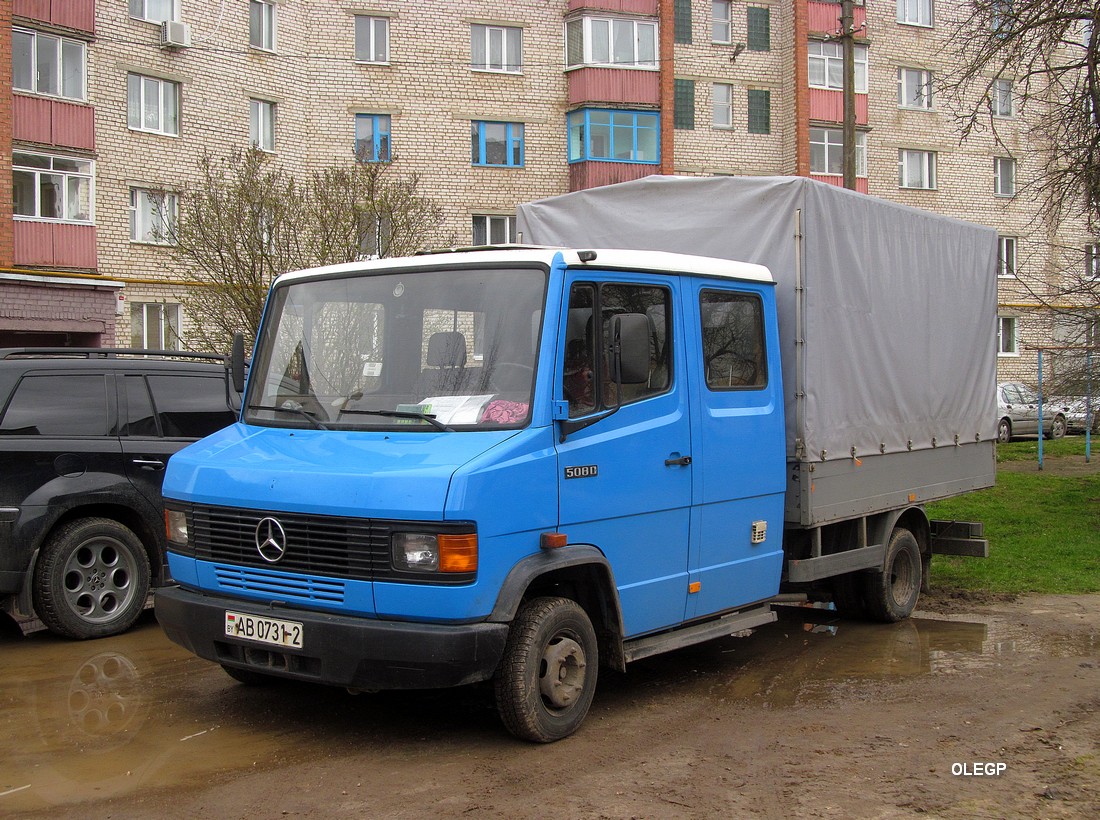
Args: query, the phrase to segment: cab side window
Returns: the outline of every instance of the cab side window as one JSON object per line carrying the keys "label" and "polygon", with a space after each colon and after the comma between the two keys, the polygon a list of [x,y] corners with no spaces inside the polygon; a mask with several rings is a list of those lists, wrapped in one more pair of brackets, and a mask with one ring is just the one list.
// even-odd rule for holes
{"label": "cab side window", "polygon": [[236,421],[236,412],[228,403],[225,377],[215,376],[207,377],[199,376],[148,375],[148,382],[163,435],[167,437],[200,438],[220,430]]}
{"label": "cab side window", "polygon": [[[569,416],[574,417],[641,400],[667,391],[671,384],[671,292],[663,287],[626,284],[577,283],[571,288],[568,312],[564,361],[563,392],[569,406]],[[612,373],[610,356],[613,320],[616,315],[629,313],[645,316],[649,326],[649,370],[642,381],[622,384],[622,394],[618,396]]]}
{"label": "cab side window", "polygon": [[706,384],[710,390],[757,389],[766,386],[767,382],[762,303],[758,296],[750,294],[703,289],[700,296],[700,306],[702,350]]}

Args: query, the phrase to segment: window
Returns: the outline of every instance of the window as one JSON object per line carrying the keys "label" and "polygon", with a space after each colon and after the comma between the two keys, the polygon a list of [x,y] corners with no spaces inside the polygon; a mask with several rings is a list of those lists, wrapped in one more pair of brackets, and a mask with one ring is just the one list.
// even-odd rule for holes
{"label": "window", "polygon": [[522,72],[522,29],[515,27],[509,27],[474,24],[471,28],[471,69],[478,70],[512,73]]}
{"label": "window", "polygon": [[259,0],[250,0],[250,43],[252,47],[268,51],[276,51],[276,3]]}
{"label": "window", "polygon": [[711,21],[712,32],[711,36],[713,42],[727,44],[732,43],[731,16],[731,0],[713,0]]}
{"label": "window", "polygon": [[656,68],[657,23],[629,19],[584,17],[566,22],[566,66],[591,65],[619,68]]}
{"label": "window", "polygon": [[1011,117],[1015,114],[1013,110],[1012,80],[998,79],[994,81],[992,89],[992,112],[995,117]]}
{"label": "window", "polygon": [[676,78],[674,82],[674,129],[693,130],[695,121],[695,81]]}
{"label": "window", "polygon": [[129,0],[129,14],[131,18],[158,23],[169,20],[179,20],[179,0]]}
{"label": "window", "polygon": [[355,31],[355,60],[360,62],[377,63],[388,63],[389,59],[388,43],[389,35],[388,18],[357,15],[354,17]]}
{"label": "window", "polygon": [[903,188],[924,189],[934,189],[936,185],[936,153],[931,151],[900,149],[899,154],[899,187]]}
{"label": "window", "polygon": [[931,27],[933,23],[932,10],[932,0],[897,0],[897,22],[905,24],[925,26]]}
{"label": "window", "polygon": [[355,155],[357,160],[361,162],[389,162],[391,157],[390,115],[374,114],[355,114]]}
{"label": "window", "polygon": [[102,375],[70,375],[30,375],[21,379],[0,424],[0,432],[10,435],[34,435],[60,437],[77,436],[107,436],[108,429],[106,378]]}
{"label": "window", "polygon": [[1091,243],[1086,246],[1086,278],[1092,280],[1100,280],[1100,243]]}
{"label": "window", "polygon": [[86,96],[86,45],[81,41],[15,28],[12,32],[12,50],[13,88],[24,91],[76,100],[84,100]]}
{"label": "window", "polygon": [[1006,38],[1013,33],[1015,26],[1013,15],[1012,0],[993,0],[989,7],[988,12],[990,19],[990,30],[999,38]]}
{"label": "window", "polygon": [[[671,295],[667,289],[653,286],[613,284],[576,283],[570,291],[564,358],[563,394],[568,404],[570,417],[582,416],[606,408],[642,400],[667,391],[671,383]],[[621,396],[616,396],[616,387],[606,356],[599,354],[607,349],[615,324],[615,317],[622,314],[641,314],[649,320],[651,341],[648,377],[639,382],[623,382]]]}
{"label": "window", "polygon": [[130,190],[130,241],[135,242],[161,244],[174,244],[174,233],[178,212],[178,196],[173,193],[167,193],[135,188]]}
{"label": "window", "polygon": [[747,17],[747,48],[751,51],[770,51],[770,11],[769,7],[750,6],[746,9]]}
{"label": "window", "polygon": [[520,123],[512,123],[477,121],[471,121],[471,161],[473,165],[503,166],[518,167],[524,165],[524,125]]}
{"label": "window", "polygon": [[994,193],[998,196],[1011,197],[1015,195],[1015,160],[1010,158],[994,158]]}
{"label": "window", "polygon": [[[748,132],[754,134],[770,134],[770,90],[750,89],[748,93]],[[859,139],[857,135],[857,153],[859,150]]]}
{"label": "window", "polygon": [[[811,173],[839,175],[844,174],[843,159],[843,131],[839,129],[810,128],[810,147]],[[857,131],[855,147],[856,175],[860,177],[867,177],[866,148],[866,133]]]}
{"label": "window", "polygon": [[128,118],[128,125],[130,129],[170,135],[178,135],[179,123],[179,88],[177,83],[136,74],[128,74],[127,82]]}
{"label": "window", "polygon": [[582,109],[568,114],[568,154],[570,162],[590,160],[615,161],[654,164],[659,164],[659,115],[655,112],[640,112],[594,109]]}
{"label": "window", "polygon": [[131,306],[131,346],[136,348],[158,350],[178,350],[180,341],[180,305],[167,303],[149,303],[133,302]]}
{"label": "window", "polygon": [[67,157],[17,152],[13,152],[13,212],[16,218],[65,222],[91,223],[93,218],[93,165],[91,161]]}
{"label": "window", "polygon": [[257,99],[250,99],[250,144],[261,151],[270,152],[275,151],[275,133],[276,103]]}
{"label": "window", "polygon": [[728,128],[733,126],[733,86],[723,83],[713,83],[712,88],[712,124],[719,128]]}
{"label": "window", "polygon": [[[809,75],[810,87],[834,90],[843,90],[843,48],[839,42],[810,41],[808,45]],[[855,90],[858,93],[867,93],[868,52],[866,45],[855,45],[854,50]]]}
{"label": "window", "polygon": [[679,43],[688,44],[692,43],[692,17],[691,0],[673,0],[674,22],[674,42]]}
{"label": "window", "polygon": [[1017,317],[998,316],[998,355],[1003,356],[1017,356],[1019,353],[1017,339]]}
{"label": "window", "polygon": [[998,241],[998,248],[997,271],[998,277],[1007,278],[1011,278],[1016,276],[1017,266],[1017,238],[1008,236],[999,236]]}
{"label": "window", "polygon": [[478,246],[492,244],[514,244],[517,240],[515,217],[502,215],[479,215],[475,214],[472,219],[473,237],[473,245]]}
{"label": "window", "polygon": [[180,375],[150,374],[146,379],[152,395],[162,436],[172,438],[203,438],[237,421],[236,414],[228,405],[225,378],[194,375]]}
{"label": "window", "polygon": [[700,294],[700,308],[702,351],[706,384],[712,390],[759,388],[767,384],[767,374],[764,340],[763,308],[759,297],[747,294],[704,289]]}
{"label": "window", "polygon": [[898,106],[906,108],[931,109],[933,100],[932,83],[932,75],[930,71],[908,68],[899,68],[897,73],[898,89]]}

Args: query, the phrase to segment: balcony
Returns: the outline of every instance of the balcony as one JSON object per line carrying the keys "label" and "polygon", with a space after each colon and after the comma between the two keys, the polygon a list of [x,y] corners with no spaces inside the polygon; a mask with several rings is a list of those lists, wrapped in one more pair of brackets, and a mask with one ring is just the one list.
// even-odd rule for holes
{"label": "balcony", "polygon": [[660,105],[660,77],[658,71],[612,68],[584,67],[567,72],[567,88],[569,106],[601,104],[622,104],[656,106]]}
{"label": "balcony", "polygon": [[12,11],[14,16],[27,18],[54,25],[94,34],[95,10],[95,0],[14,0]]}
{"label": "balcony", "polygon": [[[810,116],[811,121],[843,122],[843,92],[839,91],[815,88],[809,89]],[[856,93],[855,97],[856,121],[858,125],[868,125],[868,97],[866,93]]]}
{"label": "balcony", "polygon": [[[811,173],[811,178],[837,187],[844,188],[843,175]],[[864,194],[868,194],[868,179],[865,177],[857,177],[855,181],[856,185],[856,191]]]}
{"label": "balcony", "polygon": [[584,10],[634,14],[638,15],[657,16],[659,12],[659,0],[569,0],[566,13]]}
{"label": "balcony", "polygon": [[90,225],[22,220],[16,219],[14,223],[14,264],[18,266],[60,268],[71,268],[93,270],[97,268],[96,243],[96,226]]}
{"label": "balcony", "polygon": [[611,184],[639,179],[659,172],[660,165],[617,162],[603,162],[591,160],[569,164],[569,191],[574,192]]}
{"label": "balcony", "polygon": [[15,94],[13,98],[13,113],[14,117],[13,140],[88,150],[95,150],[94,107],[62,101],[49,98]]}
{"label": "balcony", "polygon": [[[807,3],[808,11],[808,29],[810,33],[818,33],[831,34],[839,32],[840,26],[841,4],[837,2],[819,2],[815,0]],[[866,24],[866,11],[865,6],[857,5],[853,7],[853,23],[857,31]],[[867,37],[867,31],[865,27],[857,36],[862,37]]]}

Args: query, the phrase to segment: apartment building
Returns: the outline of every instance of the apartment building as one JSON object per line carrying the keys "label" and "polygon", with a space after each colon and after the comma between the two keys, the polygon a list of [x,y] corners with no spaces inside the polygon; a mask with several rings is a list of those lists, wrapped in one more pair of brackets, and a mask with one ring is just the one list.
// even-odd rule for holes
{"label": "apartment building", "polygon": [[[158,221],[172,216],[204,153],[218,158],[253,145],[296,173],[359,157],[419,175],[421,190],[444,209],[441,245],[514,241],[516,203],[653,174],[801,174],[840,184],[843,147],[839,4],[812,0],[520,0],[507,4],[470,0],[440,4],[406,0],[1,0],[0,43],[13,54],[0,68],[0,155],[13,166],[13,194],[0,192],[0,346],[51,343],[176,347],[189,328],[180,297],[190,285],[159,238]],[[987,133],[961,143],[951,114],[936,96],[934,79],[952,72],[950,41],[961,0],[888,0],[854,7],[858,191],[993,226],[1001,236],[999,339],[1002,376],[1026,378],[1034,373],[1033,345],[1050,343],[1055,321],[1038,298],[1063,268],[1098,247],[1076,226],[1045,224],[1025,183],[1040,170],[1008,77],[997,83],[998,141]]]}

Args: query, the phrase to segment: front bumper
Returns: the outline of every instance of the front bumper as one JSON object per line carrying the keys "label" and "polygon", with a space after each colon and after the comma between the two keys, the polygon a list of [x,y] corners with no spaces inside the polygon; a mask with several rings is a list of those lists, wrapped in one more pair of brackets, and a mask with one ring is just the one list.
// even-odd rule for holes
{"label": "front bumper", "polygon": [[[451,624],[412,623],[343,616],[280,607],[276,608],[230,598],[206,595],[177,587],[167,587],[155,592],[155,613],[168,638],[201,657],[228,666],[284,677],[358,689],[418,689],[451,687],[492,678],[503,652],[509,626],[497,623]],[[225,636],[225,610],[303,623],[304,638],[302,650],[267,645]]]}

